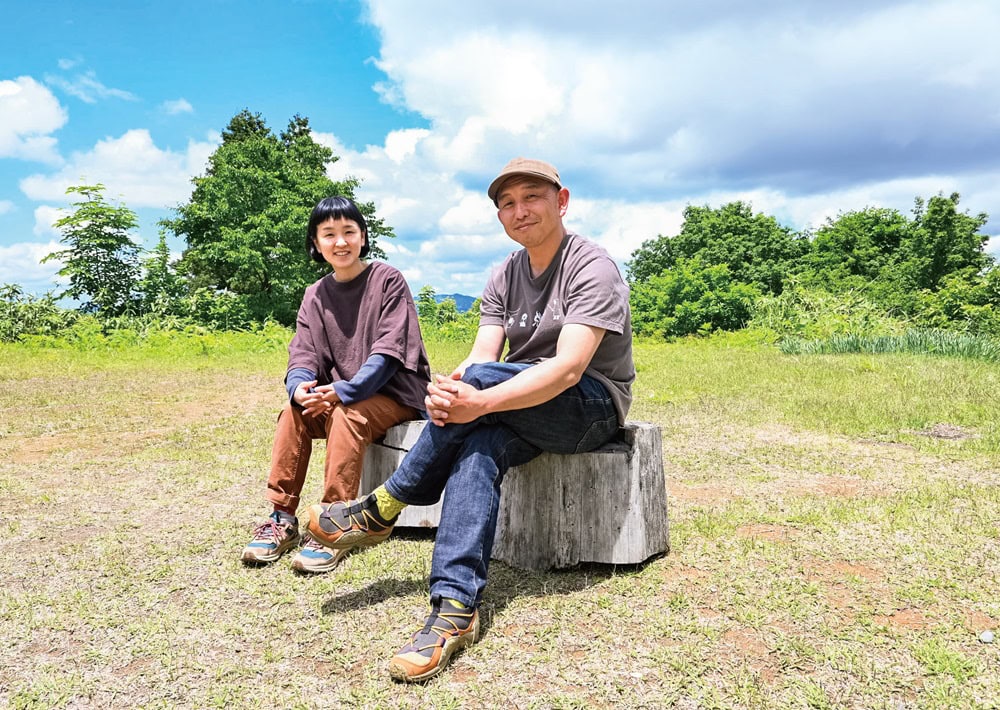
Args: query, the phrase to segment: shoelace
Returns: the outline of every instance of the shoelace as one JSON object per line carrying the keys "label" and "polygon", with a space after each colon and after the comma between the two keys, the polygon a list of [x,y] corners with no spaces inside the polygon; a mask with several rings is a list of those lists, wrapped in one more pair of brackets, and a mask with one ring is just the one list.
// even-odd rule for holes
{"label": "shoelace", "polygon": [[281,530],[279,527],[279,523],[272,519],[268,519],[267,521],[257,526],[254,531],[254,540],[276,540],[280,535]]}
{"label": "shoelace", "polygon": [[323,545],[318,541],[310,536],[308,536],[304,545],[303,544],[303,549],[317,550],[317,551],[325,549]]}

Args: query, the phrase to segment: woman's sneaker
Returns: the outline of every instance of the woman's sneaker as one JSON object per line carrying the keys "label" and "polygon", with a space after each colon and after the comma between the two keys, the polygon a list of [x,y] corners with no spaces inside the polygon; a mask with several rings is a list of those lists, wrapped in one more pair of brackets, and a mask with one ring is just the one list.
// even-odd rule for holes
{"label": "woman's sneaker", "polygon": [[298,527],[298,521],[296,517],[280,511],[274,511],[266,521],[255,528],[251,542],[243,550],[241,558],[245,564],[264,564],[276,561],[288,550],[298,545],[300,538]]}
{"label": "woman's sneaker", "polygon": [[398,651],[391,661],[389,667],[390,676],[395,680],[407,682],[421,682],[442,672],[456,652],[478,641],[480,630],[478,613],[476,609],[461,606],[448,599],[442,599],[439,604],[434,604],[423,628],[413,636],[408,644]]}
{"label": "woman's sneaker", "polygon": [[326,547],[308,535],[305,544],[293,557],[291,565],[297,571],[313,573],[323,573],[331,571],[336,568],[345,556],[350,553],[350,549],[341,549],[337,550]]}

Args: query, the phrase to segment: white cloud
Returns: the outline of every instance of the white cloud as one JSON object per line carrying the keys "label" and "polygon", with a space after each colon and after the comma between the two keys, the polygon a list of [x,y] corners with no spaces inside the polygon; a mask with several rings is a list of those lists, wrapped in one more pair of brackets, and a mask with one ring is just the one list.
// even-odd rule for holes
{"label": "white cloud", "polygon": [[479,292],[488,272],[487,262],[510,247],[483,192],[495,172],[513,155],[531,155],[555,162],[572,194],[567,226],[603,244],[621,265],[644,240],[680,231],[685,204],[719,205],[739,199],[795,228],[815,227],[838,213],[878,204],[908,212],[915,197],[958,191],[972,213],[1000,205],[1000,46],[991,39],[1000,33],[1000,6],[983,0],[915,3],[889,0],[818,5],[782,0],[678,4],[623,0],[609,13],[606,3],[582,0],[568,13],[559,4],[512,0],[502,6],[434,0],[416,6],[403,0],[368,0],[368,15],[383,42],[376,63],[388,76],[377,88],[386,102],[426,117],[430,128],[388,135],[385,144],[350,152],[333,137],[328,143],[343,159],[330,170],[332,177],[361,177],[360,197],[373,202],[399,235],[389,257],[403,256],[408,275],[443,291]]}
{"label": "white cloud", "polygon": [[63,208],[56,207],[45,205],[37,207],[34,211],[34,216],[35,220],[33,230],[33,234],[38,237],[57,240],[61,237],[61,233],[54,227],[55,222],[64,217],[66,213]]}
{"label": "white cloud", "polygon": [[161,105],[161,110],[168,115],[175,115],[185,113],[193,113],[194,111],[193,107],[185,98],[179,98],[181,99],[164,101]]}
{"label": "white cloud", "polygon": [[28,288],[29,284],[33,286],[41,284],[44,290],[51,289],[57,272],[62,267],[59,262],[40,263],[41,259],[49,254],[61,249],[62,245],[55,241],[45,243],[31,242],[22,242],[0,247],[0,283],[19,283],[29,292],[35,291],[35,288]]}
{"label": "white cloud", "polygon": [[114,98],[130,101],[138,100],[136,96],[129,91],[108,87],[101,82],[92,69],[69,78],[57,75],[46,75],[45,79],[48,84],[55,86],[91,105],[101,99]]}
{"label": "white cloud", "polygon": [[35,200],[65,201],[66,187],[83,183],[103,183],[109,197],[121,197],[128,207],[171,207],[187,199],[192,191],[191,178],[204,172],[208,157],[215,148],[215,144],[191,141],[183,153],[158,148],[146,129],[134,129],[117,138],[110,138],[100,141],[88,152],[74,153],[65,167],[55,174],[48,175],[36,174],[22,180],[20,186],[25,195]]}
{"label": "white cloud", "polygon": [[677,196],[724,181],[756,180],[787,189],[822,191],[854,179],[862,162],[868,180],[918,174],[939,161],[995,160],[1000,148],[1000,85],[991,79],[1000,69],[1000,50],[992,39],[1000,29],[1000,8],[988,2],[844,3],[840,8],[801,8],[790,2],[767,2],[748,13],[739,3],[716,2],[699,9],[627,1],[612,12],[596,1],[575,4],[572,14],[522,1],[499,6],[441,1],[417,7],[399,0],[370,0],[370,14],[384,41],[378,64],[390,77],[382,86],[384,95],[431,120],[434,132],[427,142],[440,166],[467,172],[471,166],[501,164],[514,153],[533,153],[579,175],[578,185],[591,195],[609,197],[625,189],[646,198],[667,193]]}
{"label": "white cloud", "polygon": [[16,79],[0,81],[0,158],[17,158],[59,165],[61,159],[56,149],[56,139],[49,135],[62,127],[67,121],[67,113],[49,90],[30,77],[23,76]]}

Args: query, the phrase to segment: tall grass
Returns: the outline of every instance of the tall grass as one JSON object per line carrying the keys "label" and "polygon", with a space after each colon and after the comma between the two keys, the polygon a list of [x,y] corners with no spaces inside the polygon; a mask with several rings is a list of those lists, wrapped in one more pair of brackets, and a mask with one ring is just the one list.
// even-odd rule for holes
{"label": "tall grass", "polygon": [[793,337],[782,340],[779,346],[782,352],[790,354],[828,354],[861,353],[881,354],[890,353],[925,354],[982,360],[989,362],[1000,362],[1000,340],[986,336],[939,330],[910,329],[900,335],[875,335],[856,333],[837,334],[824,339],[809,340]]}

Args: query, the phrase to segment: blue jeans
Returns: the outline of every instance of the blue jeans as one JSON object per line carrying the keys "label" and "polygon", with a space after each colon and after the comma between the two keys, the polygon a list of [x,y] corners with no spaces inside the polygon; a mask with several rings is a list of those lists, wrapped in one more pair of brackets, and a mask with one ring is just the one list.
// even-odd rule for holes
{"label": "blue jeans", "polygon": [[[399,501],[413,505],[433,505],[445,494],[432,560],[430,590],[432,602],[445,597],[478,607],[484,589],[496,529],[502,478],[509,468],[527,463],[544,451],[562,454],[582,453],[600,447],[614,436],[619,426],[618,415],[604,384],[586,375],[578,383],[546,403],[524,409],[493,413],[467,424],[428,425],[384,486]],[[507,380],[531,365],[508,363],[485,363],[468,366],[462,379],[478,389],[486,389]]]}

